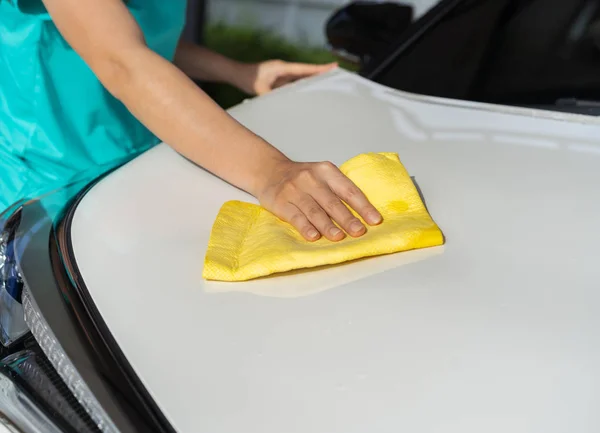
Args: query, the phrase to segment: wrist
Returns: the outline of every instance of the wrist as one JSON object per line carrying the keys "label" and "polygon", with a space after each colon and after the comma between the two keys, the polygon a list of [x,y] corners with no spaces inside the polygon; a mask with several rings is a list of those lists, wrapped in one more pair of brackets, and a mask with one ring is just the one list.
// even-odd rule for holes
{"label": "wrist", "polygon": [[231,85],[244,92],[249,95],[255,95],[254,85],[257,69],[255,63],[248,63],[233,61],[232,62],[231,72],[227,82]]}
{"label": "wrist", "polygon": [[282,178],[294,163],[294,162],[276,149],[272,148],[275,152],[269,157],[262,161],[254,178],[254,181],[250,192],[252,195],[260,200],[261,198],[271,185],[278,182],[278,179]]}

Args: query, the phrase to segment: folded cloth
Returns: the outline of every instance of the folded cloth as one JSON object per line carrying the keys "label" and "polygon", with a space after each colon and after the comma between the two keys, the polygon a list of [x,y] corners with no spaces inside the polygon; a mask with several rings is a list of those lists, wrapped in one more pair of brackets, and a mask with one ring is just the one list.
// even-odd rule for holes
{"label": "folded cloth", "polygon": [[236,201],[227,202],[222,207],[213,226],[206,255],[203,276],[206,280],[229,281],[243,281],[287,271],[335,264],[366,257],[441,245],[444,241],[442,233],[427,211],[413,182],[396,153],[368,153],[353,158],[341,166],[340,170],[356,184],[383,216],[383,222],[377,226],[369,227],[366,233],[358,238],[347,237],[340,242],[332,242],[323,237],[315,242],[306,241],[293,227],[258,205]]}

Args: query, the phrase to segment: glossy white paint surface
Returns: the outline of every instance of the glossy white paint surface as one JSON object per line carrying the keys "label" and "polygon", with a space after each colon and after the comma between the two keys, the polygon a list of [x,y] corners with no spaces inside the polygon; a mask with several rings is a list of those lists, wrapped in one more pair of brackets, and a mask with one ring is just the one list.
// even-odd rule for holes
{"label": "glossy white paint surface", "polygon": [[0,429],[0,433],[13,433],[15,432],[11,431],[7,425],[1,424],[2,421],[0,421]]}
{"label": "glossy white paint surface", "polygon": [[391,91],[342,71],[286,88],[232,110],[234,116],[296,159],[343,161],[363,151],[396,151],[421,188],[431,213],[448,238],[443,248],[392,255],[328,269],[246,283],[206,284],[201,278],[203,259],[213,220],[225,200],[250,198],[184,160],[166,146],[157,147],[102,181],[82,202],[73,224],[74,251],[85,282],[116,340],[162,410],[178,431],[222,433],[352,433],[356,432],[467,433],[599,432],[600,428],[600,125],[597,119],[433,99]]}

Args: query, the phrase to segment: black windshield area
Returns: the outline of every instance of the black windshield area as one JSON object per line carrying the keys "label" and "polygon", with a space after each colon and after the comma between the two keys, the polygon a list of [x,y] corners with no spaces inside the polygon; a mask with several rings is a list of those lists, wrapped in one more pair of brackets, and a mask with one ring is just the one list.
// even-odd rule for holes
{"label": "black windshield area", "polygon": [[452,8],[412,44],[407,44],[405,49],[398,49],[370,73],[373,80],[394,88],[422,94],[477,101],[512,105],[533,106],[600,115],[600,49],[600,0],[464,0]]}

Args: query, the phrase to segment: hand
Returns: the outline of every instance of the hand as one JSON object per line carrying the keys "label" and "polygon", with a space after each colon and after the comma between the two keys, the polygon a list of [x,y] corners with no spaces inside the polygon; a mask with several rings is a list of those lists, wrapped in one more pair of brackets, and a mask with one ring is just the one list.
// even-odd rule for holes
{"label": "hand", "polygon": [[254,64],[247,64],[242,66],[238,75],[238,81],[236,84],[241,90],[251,95],[261,95],[269,92],[272,90],[297,80],[326,72],[336,68],[338,63],[319,65],[296,63],[291,63],[278,60],[272,60]]}
{"label": "hand", "polygon": [[342,240],[346,234],[335,225],[334,220],[349,236],[358,237],[366,233],[366,228],[362,222],[352,214],[344,202],[357,212],[369,225],[376,225],[382,222],[382,216],[369,202],[363,193],[333,164],[328,162],[312,163],[298,163],[287,160],[278,163],[267,179],[257,196],[262,206],[295,227],[307,241],[317,241],[322,235],[332,241]]}

